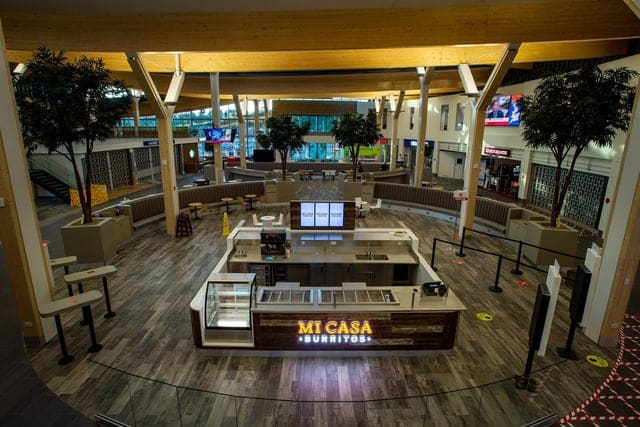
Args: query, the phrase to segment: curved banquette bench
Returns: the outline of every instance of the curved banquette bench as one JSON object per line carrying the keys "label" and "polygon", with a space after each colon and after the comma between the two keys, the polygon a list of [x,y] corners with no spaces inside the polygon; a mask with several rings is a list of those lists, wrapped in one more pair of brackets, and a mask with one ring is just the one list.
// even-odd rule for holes
{"label": "curved banquette bench", "polygon": [[[263,181],[254,181],[250,182],[231,183],[218,185],[211,185],[181,189],[178,191],[179,203],[179,209],[187,209],[190,202],[200,202],[211,206],[225,204],[220,200],[224,197],[229,197],[234,198],[248,194],[256,194],[257,198],[265,194]],[[163,194],[159,193],[131,200],[121,202],[117,207],[122,214],[130,216],[134,228],[142,226],[151,222],[163,219],[165,215]]]}
{"label": "curved banquette bench", "polygon": [[[452,191],[390,183],[375,182],[374,191],[374,197],[395,202],[412,207],[425,208],[450,214],[457,215],[460,210],[460,201],[454,200]],[[504,231],[509,217],[509,213],[511,209],[518,208],[515,204],[506,203],[482,197],[477,197],[476,202],[475,218],[482,220],[492,227]]]}
{"label": "curved banquette bench", "polygon": [[[374,187],[374,197],[413,207],[427,209],[457,215],[460,209],[460,202],[454,200],[452,191],[442,190],[391,183],[375,182]],[[244,182],[212,185],[182,189],[178,192],[180,209],[187,209],[190,202],[199,202],[213,206],[224,204],[220,200],[224,197],[234,198],[248,194],[255,194],[259,197],[265,194],[263,181],[248,181]],[[117,206],[122,214],[130,216],[134,228],[139,227],[154,221],[165,219],[163,194],[159,193],[124,202]],[[517,209],[516,205],[485,198],[479,196],[476,201],[475,217],[495,228],[504,230],[507,224],[510,210]]]}

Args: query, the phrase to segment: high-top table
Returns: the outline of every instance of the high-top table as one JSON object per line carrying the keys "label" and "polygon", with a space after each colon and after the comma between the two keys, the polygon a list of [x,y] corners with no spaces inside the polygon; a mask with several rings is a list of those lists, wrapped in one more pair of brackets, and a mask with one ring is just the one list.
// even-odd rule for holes
{"label": "high-top table", "polygon": [[253,210],[253,204],[252,206],[253,200],[253,199],[257,197],[257,195],[255,194],[246,194],[244,197],[249,200],[249,210]]}
{"label": "high-top table", "polygon": [[93,269],[76,272],[64,276],[65,282],[70,285],[77,283],[79,293],[84,293],[82,282],[93,279],[101,278],[102,280],[107,312],[104,316],[104,318],[109,318],[113,317],[117,314],[111,310],[111,306],[108,288],[107,277],[113,274],[117,271],[116,267],[112,265],[108,265]]}
{"label": "high-top table", "polygon": [[193,202],[188,205],[192,210],[194,213],[194,220],[200,219],[198,217],[198,210],[202,205],[202,203],[200,202]]}
{"label": "high-top table", "polygon": [[224,202],[225,202],[226,206],[226,211],[228,215],[229,213],[229,203],[233,201],[234,199],[230,197],[224,197],[220,200]]}

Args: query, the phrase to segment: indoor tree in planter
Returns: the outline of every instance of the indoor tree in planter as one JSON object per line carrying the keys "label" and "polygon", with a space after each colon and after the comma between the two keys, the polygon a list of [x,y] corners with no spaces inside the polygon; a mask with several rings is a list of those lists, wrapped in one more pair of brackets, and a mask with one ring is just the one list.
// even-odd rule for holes
{"label": "indoor tree in planter", "polygon": [[[97,59],[84,57],[71,62],[62,51],[56,52],[45,47],[41,47],[36,50],[23,75],[15,79],[16,98],[24,141],[28,155],[38,146],[46,147],[49,153],[55,152],[64,156],[72,165],[75,177],[84,223],[90,223],[92,219],[91,192],[92,174],[92,155],[95,142],[104,140],[112,134],[112,130],[121,118],[130,111],[131,101],[124,82],[113,79],[101,58]],[[85,144],[85,174],[84,185],[78,166],[74,149],[76,143]]]}
{"label": "indoor tree in planter", "polygon": [[310,127],[309,123],[304,123],[300,126],[292,120],[291,116],[272,116],[267,119],[266,126],[269,130],[268,134],[261,134],[256,137],[258,144],[264,148],[269,148],[277,150],[280,155],[282,164],[282,179],[286,181],[287,159],[290,151],[299,151],[306,143],[303,138],[309,131]]}
{"label": "indoor tree in planter", "polygon": [[[598,66],[560,75],[554,75],[544,78],[534,91],[533,95],[524,98],[522,115],[523,135],[526,146],[535,149],[545,148],[550,150],[556,160],[556,167],[550,217],[550,224],[555,227],[569,187],[577,159],[590,143],[598,147],[610,147],[617,130],[627,131],[635,93],[634,87],[628,84],[638,73],[623,67],[601,71]],[[561,170],[563,162],[570,158],[567,172],[563,180]]]}
{"label": "indoor tree in planter", "polygon": [[362,146],[373,146],[379,139],[379,128],[377,124],[375,113],[371,112],[365,116],[359,114],[347,113],[343,115],[339,121],[334,121],[331,133],[334,137],[337,143],[342,147],[347,147],[353,166],[353,180],[356,181],[360,148]]}

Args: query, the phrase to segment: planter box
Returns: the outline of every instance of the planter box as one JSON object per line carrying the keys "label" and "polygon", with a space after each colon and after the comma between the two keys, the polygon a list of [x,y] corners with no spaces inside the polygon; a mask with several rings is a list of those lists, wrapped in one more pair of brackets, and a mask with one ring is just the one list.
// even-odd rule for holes
{"label": "planter box", "polygon": [[[525,235],[523,241],[530,244],[559,251],[573,255],[575,255],[578,246],[579,232],[576,230],[563,224],[559,228],[555,227],[543,226],[543,221],[528,221],[524,230]],[[541,267],[552,265],[556,258],[562,267],[573,267],[577,261],[573,258],[564,256],[524,245],[523,252],[524,257],[536,265]]]}
{"label": "planter box", "polygon": [[73,255],[77,257],[79,263],[109,263],[116,254],[119,246],[131,237],[131,222],[129,217],[125,215],[121,215],[110,218],[94,218],[93,222],[89,224],[81,224],[80,220],[76,220],[62,227],[61,232],[66,257]]}

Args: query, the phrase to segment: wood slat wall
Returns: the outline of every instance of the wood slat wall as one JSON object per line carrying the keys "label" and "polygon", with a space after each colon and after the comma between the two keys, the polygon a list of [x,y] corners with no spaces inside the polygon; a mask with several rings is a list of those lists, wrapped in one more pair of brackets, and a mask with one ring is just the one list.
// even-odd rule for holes
{"label": "wood slat wall", "polygon": [[[303,350],[307,351],[328,350],[390,350],[394,349],[433,350],[451,349],[454,345],[458,320],[458,312],[419,313],[393,312],[335,312],[313,313],[306,312],[298,313],[275,313],[255,312],[253,318],[255,348],[259,350]],[[371,341],[364,343],[343,343],[329,344],[303,343],[299,342],[298,321],[321,321],[323,325],[332,320],[339,321],[368,321],[372,329]]]}

